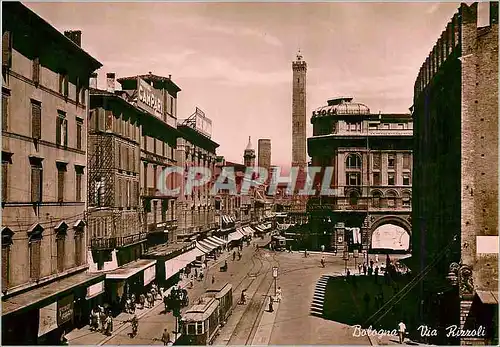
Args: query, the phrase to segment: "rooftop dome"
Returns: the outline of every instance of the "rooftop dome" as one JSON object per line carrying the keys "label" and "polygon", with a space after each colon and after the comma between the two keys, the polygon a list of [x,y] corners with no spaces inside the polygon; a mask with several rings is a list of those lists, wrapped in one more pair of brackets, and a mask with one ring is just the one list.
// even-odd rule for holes
{"label": "rooftop dome", "polygon": [[317,108],[313,113],[313,117],[317,117],[337,115],[366,115],[371,113],[368,107],[362,103],[352,102],[353,98],[351,97],[339,97],[328,100],[328,105]]}

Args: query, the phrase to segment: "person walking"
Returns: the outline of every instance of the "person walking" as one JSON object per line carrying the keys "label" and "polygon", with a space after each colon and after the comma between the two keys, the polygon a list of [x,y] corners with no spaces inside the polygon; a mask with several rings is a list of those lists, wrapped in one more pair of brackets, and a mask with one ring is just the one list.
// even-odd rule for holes
{"label": "person walking", "polygon": [[325,260],[323,256],[321,259],[321,265],[324,269],[325,267]]}
{"label": "person walking", "polygon": [[325,246],[323,245],[321,245],[321,252],[324,252],[325,250]]}
{"label": "person walking", "polygon": [[234,251],[233,250],[232,259],[234,261],[236,256],[236,252]]}
{"label": "person walking", "polygon": [[215,282],[215,277],[216,276],[212,275],[212,284],[216,283]]}
{"label": "person walking", "polygon": [[273,300],[272,296],[269,296],[269,310],[267,311],[272,312],[274,311],[273,306]]}
{"label": "person walking", "polygon": [[280,303],[282,299],[282,291],[280,287],[278,287],[276,292],[276,296],[277,302],[279,302]]}
{"label": "person walking", "polygon": [[161,341],[163,342],[164,346],[166,346],[171,342],[170,335],[167,329],[165,328],[163,333],[162,336]]}
{"label": "person walking", "polygon": [[399,343],[402,344],[403,344],[405,337],[406,329],[406,325],[401,321],[398,325]]}
{"label": "person walking", "polygon": [[362,265],[360,264],[358,264],[358,271],[361,276],[362,269]]}

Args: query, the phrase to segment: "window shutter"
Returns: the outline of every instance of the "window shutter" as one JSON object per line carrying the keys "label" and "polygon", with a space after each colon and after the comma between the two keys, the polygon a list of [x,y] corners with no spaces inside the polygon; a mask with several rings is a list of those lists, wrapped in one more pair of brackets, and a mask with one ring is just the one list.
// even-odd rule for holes
{"label": "window shutter", "polygon": [[77,149],[82,149],[82,124],[79,122],[77,122],[77,140],[76,138],[77,144]]}
{"label": "window shutter", "polygon": [[59,169],[58,172],[58,195],[57,193],[58,198],[58,202],[63,202],[64,198],[64,171],[61,169]]}
{"label": "window shutter", "polygon": [[9,114],[8,115],[9,106],[8,108],[9,102],[9,98],[7,95],[3,94],[2,95],[2,131],[7,131],[8,129],[8,122]]}
{"label": "window shutter", "polygon": [[82,232],[77,232],[75,236],[75,265],[78,266],[82,264]]}
{"label": "window shutter", "polygon": [[40,246],[41,240],[36,240],[38,241],[32,241],[30,244],[30,277],[33,279],[38,279],[40,275]]}
{"label": "window shutter", "polygon": [[67,146],[68,144],[68,124],[67,119],[62,119],[61,124],[62,122],[62,131],[63,135],[62,138],[64,142],[63,143],[64,146]]}
{"label": "window shutter", "polygon": [[34,202],[40,202],[41,200],[41,169],[37,167],[32,167],[31,171],[31,201]]}
{"label": "window shutter", "polygon": [[10,68],[11,66],[12,46],[12,33],[8,31],[7,31],[3,33],[2,42],[2,63],[3,67]]}
{"label": "window shutter", "polygon": [[82,193],[82,175],[81,173],[77,173],[76,176],[76,201],[81,201]]}
{"label": "window shutter", "polygon": [[56,238],[57,248],[57,268],[59,272],[63,272],[65,268],[64,264],[65,252],[65,238],[64,236],[60,236]]}
{"label": "window shutter", "polygon": [[32,138],[36,139],[40,139],[41,137],[41,105],[40,105],[36,103],[32,103]]}
{"label": "window shutter", "polygon": [[8,187],[8,167],[9,163],[7,162],[2,162],[2,188],[1,186],[2,192],[2,200],[3,202],[7,201],[8,197],[7,191]]}
{"label": "window shutter", "polygon": [[40,76],[40,61],[38,57],[37,57],[33,59],[33,74],[32,79],[35,84],[35,85],[39,84]]}
{"label": "window shutter", "polygon": [[61,144],[61,125],[62,119],[58,116],[56,119],[56,144],[59,145]]}
{"label": "window shutter", "polygon": [[9,264],[10,256],[10,247],[8,246],[2,246],[2,290],[6,290],[9,286],[9,276],[10,262]]}

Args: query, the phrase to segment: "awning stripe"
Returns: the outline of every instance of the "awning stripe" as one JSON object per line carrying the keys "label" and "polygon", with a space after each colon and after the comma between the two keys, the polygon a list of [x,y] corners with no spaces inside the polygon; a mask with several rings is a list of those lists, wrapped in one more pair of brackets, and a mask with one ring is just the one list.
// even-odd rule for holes
{"label": "awning stripe", "polygon": [[205,244],[201,244],[200,242],[197,242],[196,247],[200,250],[205,254],[207,254],[211,252],[211,248],[206,246]]}
{"label": "awning stripe", "polygon": [[221,245],[212,240],[211,240],[208,238],[207,238],[203,240],[201,240],[214,248],[214,249],[220,247]]}
{"label": "awning stripe", "polygon": [[228,236],[228,240],[229,242],[233,241],[237,241],[241,239],[243,236],[243,234],[237,231],[236,232],[230,233]]}
{"label": "awning stripe", "polygon": [[197,242],[203,247],[210,250],[208,251],[210,252],[217,247],[213,246],[210,244],[206,242],[204,241],[206,240],[202,240]]}
{"label": "awning stripe", "polygon": [[220,239],[220,238],[213,236],[209,237],[208,240],[209,240],[218,245],[218,246],[222,246],[226,243],[225,241]]}

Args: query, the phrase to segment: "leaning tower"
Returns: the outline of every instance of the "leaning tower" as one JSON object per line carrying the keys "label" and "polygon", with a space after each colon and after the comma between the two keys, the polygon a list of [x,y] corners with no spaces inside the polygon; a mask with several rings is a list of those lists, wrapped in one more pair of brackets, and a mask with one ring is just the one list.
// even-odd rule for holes
{"label": "leaning tower", "polygon": [[302,56],[299,50],[295,61],[292,62],[293,78],[292,103],[292,166],[297,166],[303,168],[307,165],[306,156],[306,79],[307,65]]}

